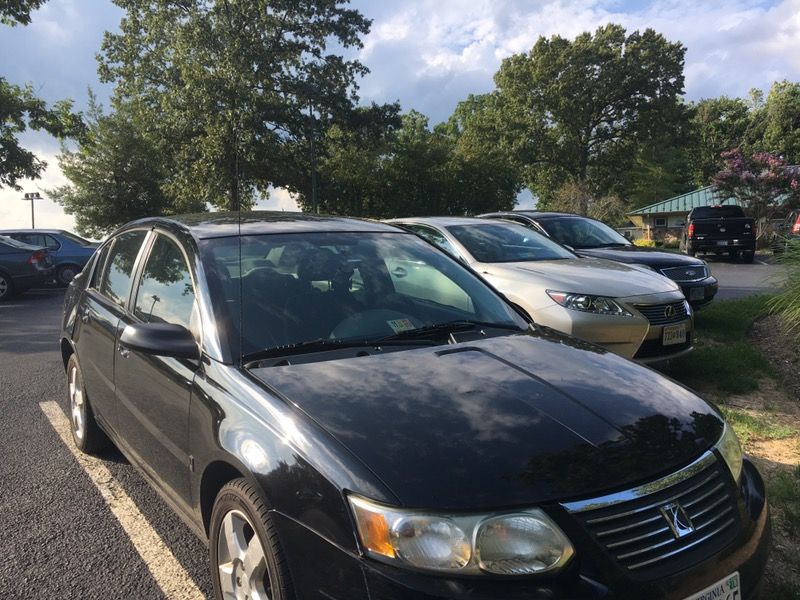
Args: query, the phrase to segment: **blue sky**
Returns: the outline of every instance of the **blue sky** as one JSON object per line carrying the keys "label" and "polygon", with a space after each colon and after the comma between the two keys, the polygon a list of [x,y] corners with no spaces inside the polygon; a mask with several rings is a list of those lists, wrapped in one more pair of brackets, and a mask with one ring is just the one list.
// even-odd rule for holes
{"label": "blue sky", "polygon": [[[569,37],[613,21],[631,30],[651,27],[686,46],[686,97],[691,100],[721,95],[744,96],[753,87],[765,89],[776,79],[800,80],[800,0],[764,2],[748,0],[709,1],[677,0],[638,2],[627,0],[354,0],[351,4],[375,22],[358,56],[372,71],[360,83],[361,101],[400,101],[404,110],[414,108],[430,116],[433,123],[446,119],[459,101],[471,93],[482,93],[493,89],[492,76],[505,56],[529,50],[539,35],[558,34]],[[0,28],[0,74],[15,84],[32,82],[40,95],[49,100],[72,97],[78,106],[85,106],[88,86],[105,99],[111,90],[98,82],[95,59],[105,30],[116,30],[122,13],[110,0],[51,0],[34,15],[30,27]],[[43,134],[33,133],[25,136],[25,143],[50,164],[43,180],[23,183],[25,191],[42,190],[64,182],[55,160],[59,143]],[[0,188],[0,227],[24,226],[29,223],[29,205],[18,200],[19,193]],[[50,201],[37,203],[37,225],[70,227],[73,221]],[[294,201],[279,189],[264,206],[272,208],[294,208]]]}

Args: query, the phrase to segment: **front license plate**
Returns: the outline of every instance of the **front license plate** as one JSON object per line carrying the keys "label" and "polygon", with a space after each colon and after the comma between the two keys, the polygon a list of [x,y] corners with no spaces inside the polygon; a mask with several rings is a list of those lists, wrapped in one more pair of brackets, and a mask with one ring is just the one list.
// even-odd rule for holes
{"label": "front license plate", "polygon": [[685,324],[664,327],[663,331],[662,344],[665,346],[685,343],[686,339],[686,328]]}
{"label": "front license plate", "polygon": [[729,242],[726,240],[722,240],[716,242],[718,246],[727,246]]}
{"label": "front license plate", "polygon": [[686,598],[685,600],[742,600],[739,572],[735,572],[698,593]]}
{"label": "front license plate", "polygon": [[705,289],[701,287],[691,288],[689,291],[689,298],[691,301],[698,300],[703,300],[705,296]]}

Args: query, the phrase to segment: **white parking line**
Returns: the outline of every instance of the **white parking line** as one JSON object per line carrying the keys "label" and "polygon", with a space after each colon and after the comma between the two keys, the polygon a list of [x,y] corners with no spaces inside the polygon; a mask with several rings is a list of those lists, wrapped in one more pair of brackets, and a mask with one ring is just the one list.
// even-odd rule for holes
{"label": "white parking line", "polygon": [[769,264],[763,261],[758,259],[754,259],[754,262],[761,265],[765,265]]}
{"label": "white parking line", "polygon": [[63,442],[93,482],[126,533],[152,575],[155,581],[167,598],[183,600],[201,600],[206,598],[157,533],[118,483],[102,461],[84,454],[77,450],[72,439],[69,421],[57,403],[52,401],[40,403],[41,409]]}

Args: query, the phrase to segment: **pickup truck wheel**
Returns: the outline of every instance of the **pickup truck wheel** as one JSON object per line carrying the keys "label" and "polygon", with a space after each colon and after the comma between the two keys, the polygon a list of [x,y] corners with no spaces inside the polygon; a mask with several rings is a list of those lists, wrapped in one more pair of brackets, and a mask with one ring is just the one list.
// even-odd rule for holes
{"label": "pickup truck wheel", "polygon": [[731,260],[736,260],[738,256],[738,251],[734,250],[730,250],[728,253]]}
{"label": "pickup truck wheel", "polygon": [[755,251],[745,251],[743,252],[742,253],[742,260],[747,263],[751,263],[754,261]]}
{"label": "pickup truck wheel", "polygon": [[4,301],[13,297],[14,293],[14,288],[13,283],[10,277],[0,272],[0,302]]}

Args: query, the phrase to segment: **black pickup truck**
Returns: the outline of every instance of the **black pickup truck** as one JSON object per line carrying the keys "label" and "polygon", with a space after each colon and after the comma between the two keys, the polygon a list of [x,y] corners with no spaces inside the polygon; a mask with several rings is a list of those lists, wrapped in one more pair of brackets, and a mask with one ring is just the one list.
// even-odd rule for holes
{"label": "black pickup truck", "polygon": [[752,262],[755,254],[756,242],[756,225],[754,219],[746,217],[742,208],[735,205],[718,205],[693,208],[689,213],[681,242],[681,250],[690,256],[700,253],[713,253],[719,255],[726,253],[732,258],[737,258],[740,253],[744,262]]}

